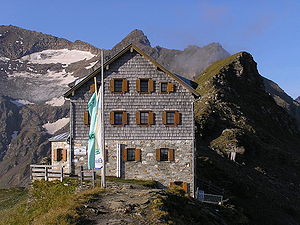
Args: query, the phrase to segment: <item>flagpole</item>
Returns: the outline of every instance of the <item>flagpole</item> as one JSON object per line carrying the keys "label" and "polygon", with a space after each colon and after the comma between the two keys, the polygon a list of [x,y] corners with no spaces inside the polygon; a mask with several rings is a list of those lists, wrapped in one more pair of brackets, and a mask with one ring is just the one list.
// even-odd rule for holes
{"label": "flagpole", "polygon": [[101,137],[102,155],[103,165],[101,177],[101,184],[102,188],[106,188],[106,171],[105,152],[105,133],[104,114],[104,67],[103,69],[104,61],[103,50],[101,50],[101,90],[100,94],[101,98],[101,132],[102,136]]}

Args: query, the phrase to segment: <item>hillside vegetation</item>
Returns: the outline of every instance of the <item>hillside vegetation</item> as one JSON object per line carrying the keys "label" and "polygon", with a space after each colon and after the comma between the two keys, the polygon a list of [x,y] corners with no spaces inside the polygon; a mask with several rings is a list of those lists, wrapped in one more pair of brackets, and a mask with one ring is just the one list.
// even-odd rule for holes
{"label": "hillside vegetation", "polygon": [[249,219],[231,205],[226,204],[222,206],[216,205],[205,204],[187,196],[185,192],[180,188],[174,188],[167,190],[155,189],[155,181],[128,180],[108,178],[108,186],[105,191],[99,187],[88,189],[82,189],[75,180],[68,179],[61,183],[57,181],[52,182],[40,181],[35,181],[31,187],[27,189],[19,189],[13,188],[0,190],[0,201],[2,206],[0,209],[0,224],[35,225],[48,225],[111,224],[143,224],[147,225],[170,224],[177,224],[181,225],[192,224],[219,225],[226,225],[249,224]]}
{"label": "hillside vegetation", "polygon": [[[197,78],[198,90],[202,97],[195,104],[195,116],[197,125],[198,177],[224,188],[226,197],[229,197],[231,203],[235,205],[244,212],[252,224],[300,224],[300,178],[299,174],[300,168],[300,136],[295,121],[284,109],[277,105],[272,97],[266,93],[262,77],[258,73],[255,61],[249,53],[241,52],[219,61],[211,65]],[[236,162],[231,161],[227,158],[232,151],[237,152]]]}

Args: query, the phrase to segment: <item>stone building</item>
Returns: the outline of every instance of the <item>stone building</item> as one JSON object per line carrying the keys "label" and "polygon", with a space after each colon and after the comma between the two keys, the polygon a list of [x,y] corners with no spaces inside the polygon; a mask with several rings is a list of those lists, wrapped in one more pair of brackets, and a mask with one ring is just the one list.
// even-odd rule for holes
{"label": "stone building", "polygon": [[[152,179],[157,181],[165,187],[176,184],[180,185],[190,193],[194,194],[195,176],[194,170],[195,166],[194,126],[193,103],[198,94],[195,90],[194,83],[180,76],[170,72],[137,47],[131,44],[118,53],[104,64],[104,104],[106,171],[106,176],[118,176],[127,179]],[[63,97],[70,99],[70,140],[67,161],[73,162],[69,165],[73,173],[77,174],[80,166],[87,167],[87,153],[89,126],[89,117],[87,109],[88,102],[95,90],[94,77],[100,82],[101,67],[76,83]],[[98,81],[98,89],[100,84]]]}

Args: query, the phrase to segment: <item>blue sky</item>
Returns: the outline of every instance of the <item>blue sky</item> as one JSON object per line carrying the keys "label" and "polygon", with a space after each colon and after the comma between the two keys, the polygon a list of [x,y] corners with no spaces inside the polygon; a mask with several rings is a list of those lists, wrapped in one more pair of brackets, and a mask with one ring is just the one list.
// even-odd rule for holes
{"label": "blue sky", "polygon": [[201,46],[214,42],[218,42],[228,51],[232,54],[241,51],[247,51],[251,53],[258,64],[258,69],[262,75],[276,82],[292,97],[300,96],[300,65],[299,61],[300,39],[300,0],[254,0],[250,1],[242,0],[204,0],[200,1],[192,0],[188,1],[178,0],[154,0],[150,1],[138,0],[116,1],[90,0],[53,0],[49,1],[33,0],[10,0],[1,2],[0,24],[5,25],[14,25],[68,39],[72,41],[79,40],[85,41],[98,47],[108,49],[112,47],[134,29],[141,29],[148,37],[153,47],[159,45],[163,47],[174,49],[183,49],[188,45],[195,44]]}

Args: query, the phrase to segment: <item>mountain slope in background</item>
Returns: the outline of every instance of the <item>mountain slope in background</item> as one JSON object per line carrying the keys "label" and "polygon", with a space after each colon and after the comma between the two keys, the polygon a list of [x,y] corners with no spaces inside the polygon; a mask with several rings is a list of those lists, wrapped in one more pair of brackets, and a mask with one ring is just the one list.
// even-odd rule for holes
{"label": "mountain slope in background", "polygon": [[264,82],[265,90],[269,93],[271,94],[277,104],[285,109],[290,115],[296,119],[296,122],[299,129],[300,129],[300,102],[296,100],[294,100],[288,95],[274,82],[266,78],[264,78]]}
{"label": "mountain slope in background", "polygon": [[296,98],[295,101],[298,101],[296,102],[300,103],[300,96]]}
{"label": "mountain slope in background", "polygon": [[[29,177],[28,171],[28,165],[32,163],[38,163],[43,156],[49,155],[49,144],[46,139],[62,128],[67,130],[68,116],[68,107],[62,95],[68,88],[68,84],[73,82],[77,79],[87,75],[98,66],[100,49],[80,41],[71,42],[67,40],[49,35],[12,26],[0,26],[0,96],[6,96],[1,99],[0,118],[1,129],[0,152],[0,186],[25,184]],[[211,63],[217,60],[229,55],[219,44],[212,44],[203,47],[191,46],[183,51],[166,49],[159,47],[152,48],[148,39],[141,30],[134,30],[119,43],[110,50],[104,50],[105,60],[107,60],[124,47],[130,43],[134,43],[171,70],[189,77],[193,76]],[[177,61],[190,62],[194,64],[181,68]],[[198,61],[192,60],[195,56],[199,57]],[[195,71],[185,70],[192,67]]]}
{"label": "mountain slope in background", "polygon": [[[277,105],[273,98],[265,90],[263,77],[258,73],[256,63],[249,53],[242,52],[219,61],[210,66],[197,78],[198,90],[201,94],[202,98],[196,102],[195,113],[197,126],[198,176],[201,180],[206,180],[214,184],[225,188],[225,192],[231,203],[239,208],[250,220],[252,224],[300,224],[300,218],[300,153],[299,149],[300,141],[300,134],[294,119],[281,107]],[[236,162],[230,161],[228,157],[231,152],[237,152]]]}

